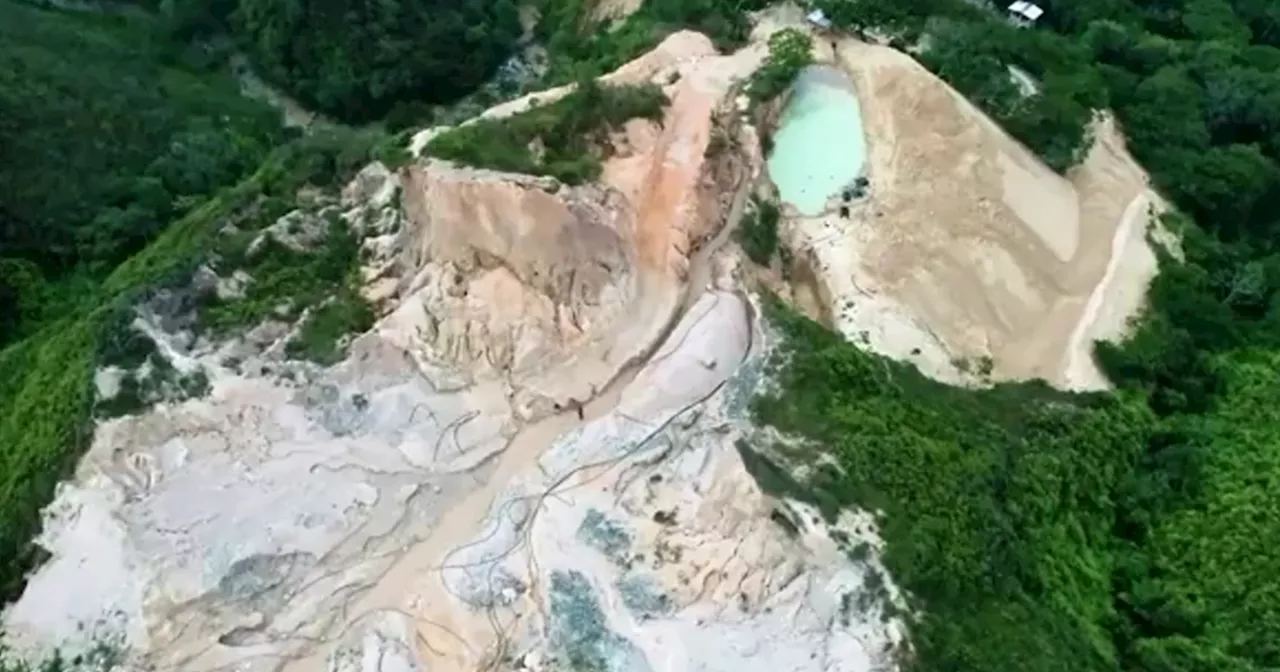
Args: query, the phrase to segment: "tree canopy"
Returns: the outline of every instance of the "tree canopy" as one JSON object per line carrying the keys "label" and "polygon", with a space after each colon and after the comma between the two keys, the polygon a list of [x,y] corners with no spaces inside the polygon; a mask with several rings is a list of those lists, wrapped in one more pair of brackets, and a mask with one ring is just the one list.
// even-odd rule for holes
{"label": "tree canopy", "polygon": [[[1003,385],[982,393],[942,389],[903,367],[868,355],[785,312],[778,319],[789,341],[779,365],[781,392],[759,403],[760,420],[805,438],[833,455],[843,470],[814,477],[799,494],[884,509],[890,569],[919,598],[923,616],[914,629],[917,670],[1263,671],[1279,666],[1280,598],[1267,577],[1274,573],[1280,458],[1275,412],[1280,374],[1280,68],[1280,10],[1274,2],[1243,0],[1046,0],[1040,27],[1017,30],[998,15],[959,0],[909,0],[888,5],[867,0],[819,0],[838,25],[889,34],[900,46],[917,45],[924,63],[981,106],[1051,166],[1068,171],[1090,144],[1085,130],[1095,109],[1114,110],[1130,148],[1177,210],[1163,219],[1181,238],[1183,260],[1164,254],[1144,312],[1122,344],[1099,343],[1096,357],[1120,391],[1100,397],[1050,397],[1029,387]],[[1019,91],[1008,74],[1014,65],[1036,78],[1039,92]]]}
{"label": "tree canopy", "polygon": [[[215,73],[195,72],[166,63],[163,46],[152,39],[157,33],[154,22],[142,15],[90,16],[39,9],[0,0],[0,156],[0,269],[0,309],[19,303],[27,315],[52,299],[42,294],[46,280],[55,281],[73,271],[99,276],[142,248],[194,202],[256,167],[280,136],[275,112],[240,95],[233,81]],[[0,346],[5,342],[16,313],[7,310],[0,327]]]}
{"label": "tree canopy", "polygon": [[259,72],[310,107],[347,121],[358,122],[380,119],[398,102],[421,101],[434,104],[449,102],[468,93],[489,78],[513,50],[520,33],[516,4],[507,0],[239,0],[229,19]]}

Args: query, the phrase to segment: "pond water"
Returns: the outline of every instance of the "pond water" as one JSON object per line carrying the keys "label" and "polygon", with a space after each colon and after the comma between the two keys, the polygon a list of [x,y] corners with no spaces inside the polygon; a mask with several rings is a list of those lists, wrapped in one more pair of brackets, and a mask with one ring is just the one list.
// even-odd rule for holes
{"label": "pond water", "polygon": [[798,75],[791,95],[773,138],[773,148],[767,162],[770,177],[779,190],[781,198],[807,216],[822,214],[828,198],[848,186],[863,174],[866,158],[866,145],[859,104],[854,88],[845,73],[829,66],[809,66]]}

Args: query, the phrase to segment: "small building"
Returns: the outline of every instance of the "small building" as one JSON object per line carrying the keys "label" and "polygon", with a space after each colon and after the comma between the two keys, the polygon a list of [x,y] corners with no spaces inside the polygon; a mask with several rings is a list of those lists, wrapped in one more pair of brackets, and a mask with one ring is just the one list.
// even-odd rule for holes
{"label": "small building", "polygon": [[1044,14],[1044,10],[1037,5],[1025,0],[1017,0],[1008,6],[1008,15],[1010,20],[1016,24],[1025,27],[1034,25],[1037,20]]}
{"label": "small building", "polygon": [[826,17],[825,13],[820,9],[815,9],[807,15],[806,20],[812,26],[820,30],[830,30],[832,26],[831,21]]}

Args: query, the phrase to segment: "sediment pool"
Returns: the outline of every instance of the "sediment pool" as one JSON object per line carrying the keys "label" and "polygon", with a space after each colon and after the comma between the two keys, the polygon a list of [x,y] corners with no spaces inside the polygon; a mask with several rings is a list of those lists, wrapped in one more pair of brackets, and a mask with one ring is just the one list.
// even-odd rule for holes
{"label": "sediment pool", "polygon": [[856,91],[848,77],[840,70],[827,66],[810,66],[798,75],[774,139],[773,148],[767,162],[770,177],[779,190],[781,198],[807,216],[821,215],[828,198],[863,174],[866,157],[866,143]]}

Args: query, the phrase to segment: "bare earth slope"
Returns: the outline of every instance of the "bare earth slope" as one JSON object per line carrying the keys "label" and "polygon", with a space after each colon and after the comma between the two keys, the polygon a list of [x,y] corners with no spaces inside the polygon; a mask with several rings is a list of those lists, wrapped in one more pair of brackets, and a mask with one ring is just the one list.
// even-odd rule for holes
{"label": "bare earth slope", "polygon": [[854,340],[865,340],[876,350],[915,362],[933,375],[947,379],[961,378],[952,361],[993,358],[995,378],[1041,377],[1061,386],[1094,388],[1105,384],[1090,359],[1093,339],[1114,336],[1140,304],[1142,293],[1156,266],[1145,240],[1149,211],[1158,201],[1108,118],[1094,124],[1097,141],[1084,162],[1064,178],[1052,172],[969,103],[906,54],[846,38],[840,42],[835,61],[849,73],[861,101],[868,144],[869,196],[848,220],[834,215],[796,222],[790,231],[812,278],[834,325]]}
{"label": "bare earth slope", "polygon": [[[378,324],[352,342],[346,360],[328,369],[283,359],[284,343],[294,325],[269,321],[230,341],[184,340],[163,332],[153,306],[140,306],[137,322],[180,371],[204,371],[213,386],[208,396],[101,423],[79,471],[50,507],[42,543],[52,555],[4,617],[19,648],[81,650],[100,636],[123,643],[126,670],[390,672],[509,669],[825,669],[861,672],[890,661],[903,642],[901,625],[883,615],[883,593],[863,590],[884,573],[874,554],[855,564],[840,546],[858,540],[878,545],[871,522],[847,515],[841,543],[800,506],[771,501],[754,485],[733,445],[749,428],[744,407],[759,379],[761,335],[727,260],[712,254],[761,160],[746,135],[729,151],[708,157],[714,111],[724,108],[733,83],[760,65],[763,46],[720,57],[703,36],[682,32],[611,78],[667,84],[671,103],[662,124],[629,123],[600,183],[571,188],[524,176],[469,169],[427,159],[396,173],[371,164],[345,190],[340,213],[363,240],[367,294],[379,308]],[[773,514],[793,518],[794,538],[769,519]]]}

